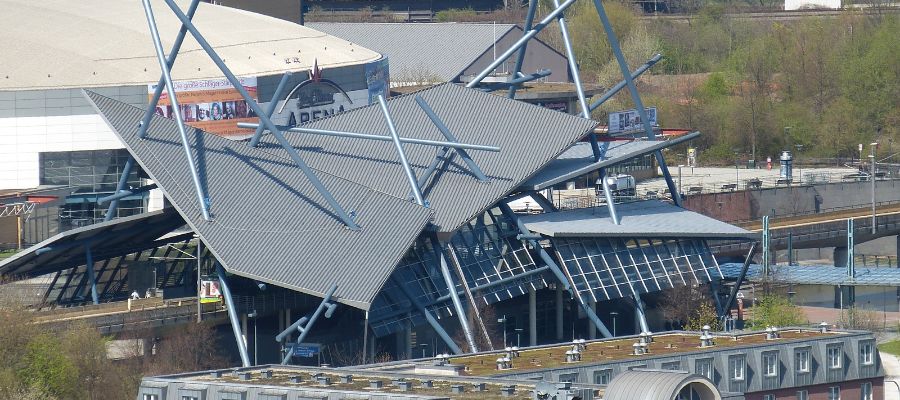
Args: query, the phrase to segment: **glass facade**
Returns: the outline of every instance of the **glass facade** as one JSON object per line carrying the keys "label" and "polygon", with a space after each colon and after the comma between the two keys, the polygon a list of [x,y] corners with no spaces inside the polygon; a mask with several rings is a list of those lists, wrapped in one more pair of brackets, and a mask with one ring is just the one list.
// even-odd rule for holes
{"label": "glass facade", "polygon": [[[48,152],[40,153],[39,184],[44,185],[65,185],[73,187],[74,193],[68,196],[59,210],[59,230],[63,231],[103,221],[108,204],[98,205],[97,200],[113,193],[128,157],[127,151],[123,149],[63,152]],[[119,202],[118,216],[127,216],[141,213],[145,210],[147,193],[124,198]],[[143,182],[139,175],[139,167],[134,166],[128,180],[128,186],[133,188],[141,186]]]}

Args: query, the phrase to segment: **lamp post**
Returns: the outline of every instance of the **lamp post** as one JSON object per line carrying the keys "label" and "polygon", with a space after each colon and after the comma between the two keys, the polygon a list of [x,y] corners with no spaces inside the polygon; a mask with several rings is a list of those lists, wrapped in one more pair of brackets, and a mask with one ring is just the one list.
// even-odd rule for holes
{"label": "lamp post", "polygon": [[799,159],[800,153],[804,146],[805,145],[799,144],[795,144],[796,152],[794,159],[794,164],[797,166],[799,179],[799,184],[801,184],[802,186],[803,180],[802,173],[802,169],[800,166]]}
{"label": "lamp post", "polygon": [[504,324],[503,325],[503,344],[504,348],[508,347],[507,344],[507,327],[506,325],[507,319],[505,315],[503,315],[503,317],[497,320],[499,321],[496,322]]}
{"label": "lamp post", "polygon": [[254,346],[254,365],[258,365],[258,345],[257,337],[258,339],[257,330],[257,317],[258,315],[256,310],[253,310],[251,313],[247,314],[247,318],[253,319],[253,324],[254,332],[253,336]]}
{"label": "lamp post", "polygon": [[516,333],[517,337],[517,347],[521,347],[521,333],[525,330],[522,328],[515,328]]}
{"label": "lamp post", "polygon": [[682,196],[683,192],[682,185],[682,169],[685,165],[678,165],[678,191],[679,196]]}
{"label": "lamp post", "polygon": [[619,312],[613,311],[609,313],[612,318],[612,323],[613,327],[612,336],[615,337],[616,337],[616,321],[618,313]]}
{"label": "lamp post", "polygon": [[874,142],[870,144],[870,151],[871,167],[870,177],[871,183],[871,196],[872,216],[872,220],[871,233],[874,234],[876,233],[876,187],[875,183],[876,165],[876,160],[875,156],[878,143]]}

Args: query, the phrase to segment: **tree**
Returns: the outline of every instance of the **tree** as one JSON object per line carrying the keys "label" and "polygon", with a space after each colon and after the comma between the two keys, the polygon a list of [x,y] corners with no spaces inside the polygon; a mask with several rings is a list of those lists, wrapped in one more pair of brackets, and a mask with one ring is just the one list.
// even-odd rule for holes
{"label": "tree", "polygon": [[794,326],[804,322],[802,312],[797,306],[793,304],[784,296],[774,293],[770,293],[762,296],[755,302],[752,308],[752,318],[749,322],[749,326],[753,329],[763,329],[767,327],[777,327]]}

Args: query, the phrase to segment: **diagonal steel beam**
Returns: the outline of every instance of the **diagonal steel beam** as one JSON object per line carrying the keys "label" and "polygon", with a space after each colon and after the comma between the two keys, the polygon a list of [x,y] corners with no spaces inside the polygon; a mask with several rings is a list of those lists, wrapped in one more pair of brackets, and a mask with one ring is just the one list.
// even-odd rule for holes
{"label": "diagonal steel beam", "polygon": [[466,87],[471,88],[475,87],[494,70],[508,59],[514,53],[527,44],[527,42],[535,36],[546,27],[569,7],[578,0],[567,0],[547,15],[536,25],[532,29],[525,32],[522,37],[503,53],[498,57],[467,84]]}
{"label": "diagonal steel beam", "polygon": [[417,180],[415,174],[412,170],[408,161],[393,120],[391,116],[383,96],[379,95],[377,99],[379,103],[386,122],[388,126],[397,154],[410,186],[415,200],[418,205],[427,207]]}
{"label": "diagonal steel beam", "polygon": [[[637,111],[641,119],[646,135],[649,140],[655,140],[655,135],[648,121],[646,110],[640,97],[626,61],[623,54],[618,40],[603,6],[601,0],[593,0],[595,6],[608,40],[626,83]],[[682,208],[682,199],[667,167],[661,151],[656,151],[655,156],[664,176],[669,190],[676,205]]]}
{"label": "diagonal steel beam", "polygon": [[[283,91],[292,75],[291,71],[284,72],[284,74],[272,96],[271,100],[267,109],[266,110],[266,115],[269,119],[273,115]],[[262,137],[264,129],[263,125],[259,125],[249,143],[253,147],[257,147]]]}
{"label": "diagonal steel beam", "polygon": [[393,277],[390,278],[394,281],[394,283],[407,298],[412,305],[423,315],[428,323],[445,343],[450,350],[455,354],[462,354],[462,351],[456,343],[452,339],[435,318],[431,312],[417,300],[415,298],[404,285]]}
{"label": "diagonal steel beam", "polygon": [[[459,143],[459,141],[436,114],[433,110],[421,96],[416,95],[415,100],[418,105],[426,114],[432,122],[449,142]],[[479,181],[485,182],[489,180],[467,152],[463,149],[459,148],[454,148],[457,154],[461,157],[468,167],[470,171],[474,174]]]}
{"label": "diagonal steel beam", "polygon": [[[189,143],[184,122],[181,114],[173,81],[171,77],[169,67],[162,46],[154,15],[150,4],[150,0],[142,0],[146,18],[148,23],[157,58],[163,75],[177,125],[186,159],[187,159],[202,215],[205,220],[209,221],[211,218],[208,208],[209,204],[209,199],[202,187],[193,156],[191,147]],[[183,24],[190,24],[190,20],[186,15]]]}
{"label": "diagonal steel beam", "polygon": [[[589,110],[593,111],[619,92],[627,85],[627,81],[624,79],[608,90],[597,100],[590,105]],[[631,78],[632,80],[636,79],[651,67],[661,60],[661,54],[656,54],[644,64],[631,73]]]}
{"label": "diagonal steel beam", "polygon": [[[161,74],[152,97],[142,119],[139,124],[138,138],[145,138],[149,124],[162,93],[165,83],[165,76]],[[187,32],[187,28],[182,25],[166,61],[167,68],[171,69],[174,65],[176,59]],[[193,0],[189,6],[187,15],[189,19],[192,19],[200,2],[199,0]]]}
{"label": "diagonal steel beam", "polygon": [[[116,193],[119,193],[124,190],[127,183],[127,179],[130,174],[134,164],[134,160],[130,155],[126,162],[116,188]],[[118,199],[113,199],[108,208],[105,216],[104,221],[108,221],[112,220],[117,212],[118,204],[119,203]]]}
{"label": "diagonal steel beam", "polygon": [[[288,335],[294,330],[299,330],[300,334],[295,343],[302,343],[321,314],[329,307],[335,307],[330,301],[338,285],[332,285],[326,293],[319,305],[309,318],[305,317],[301,318],[285,330],[276,336],[276,340],[280,342],[285,340]],[[283,365],[288,364],[292,356],[292,351],[287,351],[281,363]],[[330,313],[326,313],[326,318],[330,317]]]}
{"label": "diagonal steel beam", "polygon": [[[292,160],[301,170],[305,176],[348,228],[356,231],[360,228],[321,182],[315,173],[305,162],[291,145],[284,137],[273,122],[265,114],[256,101],[252,99],[237,77],[230,70],[208,42],[173,0],[165,0],[166,4],[178,18],[224,75],[256,114],[280,145],[289,155]],[[149,8],[149,0],[143,0],[147,4]]]}
{"label": "diagonal steel beam", "polygon": [[[527,13],[523,30],[523,35],[532,29],[533,22],[539,0],[529,0],[529,8]],[[515,79],[517,75],[521,70],[524,60],[526,54],[527,42],[519,49],[519,51],[511,78]],[[508,98],[514,99],[517,88],[517,85],[512,85],[509,87]]]}
{"label": "diagonal steel beam", "polygon": [[470,348],[470,352],[479,352],[478,348],[474,338],[473,332],[469,326],[466,313],[465,313],[458,295],[455,283],[450,272],[447,260],[442,248],[441,244],[434,232],[430,237],[432,244],[434,256],[439,259],[441,274],[447,287],[451,299],[462,329]]}

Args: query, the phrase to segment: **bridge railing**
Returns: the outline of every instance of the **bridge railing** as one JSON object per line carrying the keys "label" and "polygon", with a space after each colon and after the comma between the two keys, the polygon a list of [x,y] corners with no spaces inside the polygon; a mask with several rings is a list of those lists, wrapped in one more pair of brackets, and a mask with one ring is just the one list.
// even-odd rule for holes
{"label": "bridge railing", "polygon": [[[809,210],[780,214],[776,214],[774,210],[769,215],[770,219],[770,223],[776,221],[776,218],[791,218],[822,214],[859,209],[870,209],[872,204],[871,201],[867,203],[863,203],[819,209],[818,211],[814,210]],[[892,200],[888,201],[879,201],[875,203],[876,207],[876,215],[877,213],[877,208],[896,205],[900,205],[900,200]],[[745,224],[749,223],[760,222],[762,217],[742,220],[729,221],[729,223],[736,224]]]}

